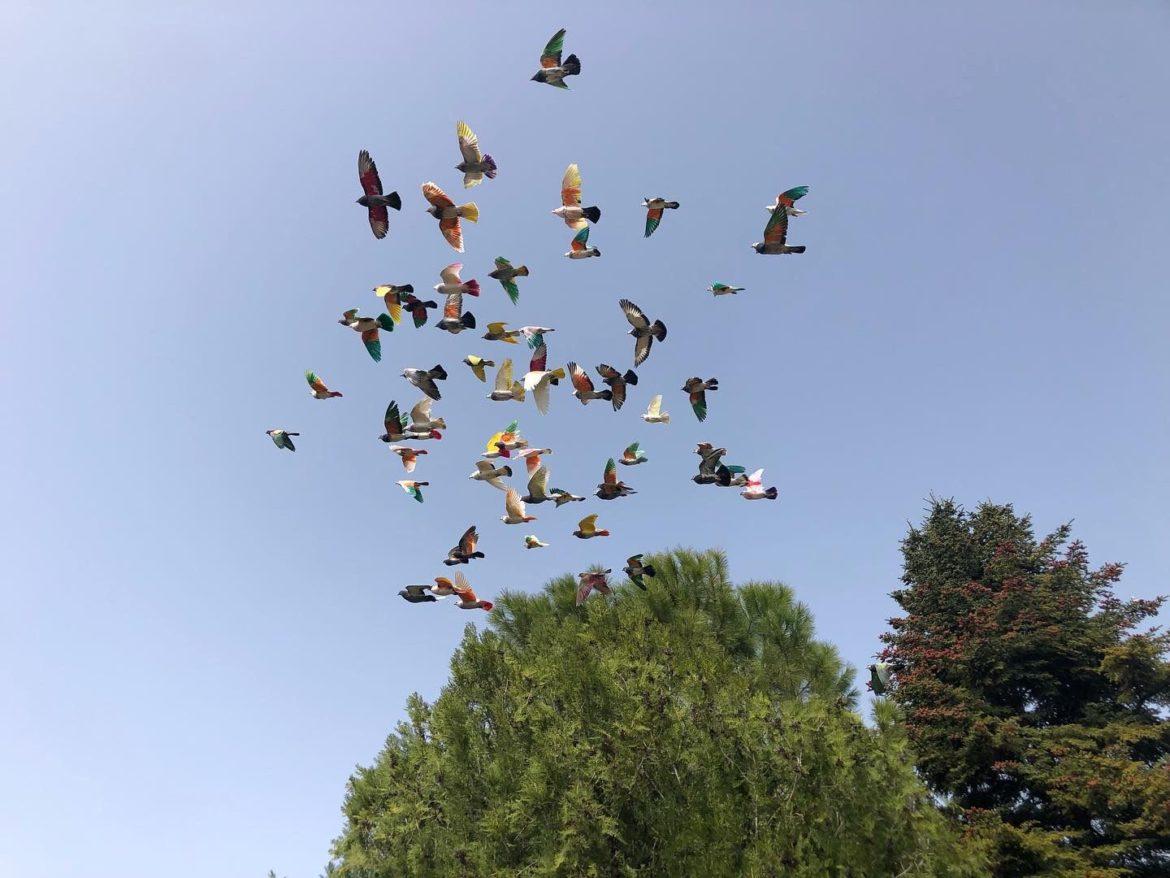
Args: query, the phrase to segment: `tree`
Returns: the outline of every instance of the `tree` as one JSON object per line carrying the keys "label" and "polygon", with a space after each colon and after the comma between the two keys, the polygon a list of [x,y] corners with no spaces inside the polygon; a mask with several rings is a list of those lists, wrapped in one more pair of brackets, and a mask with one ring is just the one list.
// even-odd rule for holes
{"label": "tree", "polygon": [[339,877],[360,878],[414,876],[962,876],[984,874],[978,852],[960,844],[913,771],[904,735],[889,721],[870,729],[854,711],[852,676],[832,647],[814,640],[811,616],[784,585],[758,582],[732,588],[721,553],[678,551],[645,560],[658,570],[645,593],[624,582],[609,599],[596,595],[577,608],[574,577],[557,578],[537,594],[504,594],[497,603],[485,632],[468,629],[451,663],[451,679],[433,705],[412,695],[403,721],[373,765],[352,775],[345,804],[346,827],[335,845]]}
{"label": "tree", "polygon": [[1136,630],[1160,608],[1163,599],[1120,601],[1110,589],[1123,574],[1120,563],[1092,569],[1084,545],[1071,540],[1068,524],[1037,541],[1029,517],[1016,514],[1010,505],[982,504],[972,513],[946,500],[933,502],[922,526],[911,529],[903,544],[905,587],[892,593],[905,615],[891,620],[883,655],[895,673],[893,697],[901,707],[922,775],[936,792],[952,798],[968,823],[994,842],[993,864],[996,875],[1140,876],[1170,875],[1170,729],[1165,710],[1170,701],[1170,667],[1165,659],[1170,641],[1158,629]]}

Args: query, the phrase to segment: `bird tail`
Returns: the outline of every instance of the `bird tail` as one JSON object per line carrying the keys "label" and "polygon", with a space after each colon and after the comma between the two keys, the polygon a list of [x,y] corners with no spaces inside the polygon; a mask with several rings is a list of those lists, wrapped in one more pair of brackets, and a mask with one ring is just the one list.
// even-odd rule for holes
{"label": "bird tail", "polygon": [[522,265],[514,269],[514,275],[527,277],[530,273],[528,267],[524,265]]}
{"label": "bird tail", "polygon": [[523,402],[525,398],[526,391],[522,383],[518,381],[515,381],[511,389],[512,396],[518,401]]}
{"label": "bird tail", "polygon": [[461,216],[472,222],[478,222],[479,212],[477,205],[472,201],[461,206],[459,210]]}
{"label": "bird tail", "polygon": [[392,332],[395,324],[390,314],[386,313],[377,314],[376,320],[380,328],[388,332]]}
{"label": "bird tail", "polygon": [[428,300],[420,304],[426,309],[432,309],[437,308],[437,302],[432,300]]}
{"label": "bird tail", "polygon": [[409,294],[414,292],[414,288],[412,284],[407,284],[399,287],[399,292]]}
{"label": "bird tail", "polygon": [[581,68],[581,64],[579,59],[575,54],[571,54],[562,62],[561,66],[566,76],[571,75],[576,75],[580,74]]}
{"label": "bird tail", "polygon": [[595,247],[594,246],[593,251],[593,252],[596,257],[600,257],[602,254],[599,248]]}
{"label": "bird tail", "polygon": [[396,210],[401,210],[401,199],[398,193],[395,191],[384,197],[386,198],[387,206]]}
{"label": "bird tail", "polygon": [[625,382],[630,385],[638,385],[638,377],[636,373],[632,370],[627,370],[624,376]]}
{"label": "bird tail", "polygon": [[448,376],[446,371],[441,364],[438,364],[429,371],[429,375],[432,379],[441,380],[446,380]]}
{"label": "bird tail", "polygon": [[612,400],[613,395],[611,390],[607,389],[600,392],[600,396],[599,398],[607,401]]}
{"label": "bird tail", "polygon": [[712,378],[705,381],[703,385],[703,389],[715,391],[718,390],[718,378]]}
{"label": "bird tail", "polygon": [[480,551],[476,551],[467,556],[469,558],[477,558],[481,559],[485,557],[484,553]]}
{"label": "bird tail", "polygon": [[607,530],[597,530],[594,535],[599,537],[603,536],[610,536],[610,532]]}
{"label": "bird tail", "polygon": [[806,245],[800,245],[796,246],[789,247],[787,252],[794,254],[803,254],[806,250]]}
{"label": "bird tail", "polygon": [[302,435],[298,432],[286,432],[285,435],[288,436],[298,436]]}
{"label": "bird tail", "polygon": [[583,214],[590,222],[595,223],[599,221],[601,214],[601,212],[599,208],[595,206],[591,206],[583,209]]}
{"label": "bird tail", "polygon": [[512,468],[506,465],[503,467],[501,467],[501,471],[508,477],[511,477],[513,474]]}
{"label": "bird tail", "polygon": [[482,601],[482,608],[486,611],[491,611],[494,607],[494,603],[487,601]]}
{"label": "bird tail", "polygon": [[481,364],[486,367],[495,367],[496,363],[493,361],[487,360],[483,360]]}
{"label": "bird tail", "polygon": [[476,321],[474,315],[470,312],[465,312],[461,318],[461,323],[465,329],[476,329]]}
{"label": "bird tail", "polygon": [[656,576],[656,572],[655,568],[651,565],[643,565],[643,575],[652,577]]}
{"label": "bird tail", "polygon": [[675,201],[669,201],[671,202],[666,202],[665,206],[666,208],[675,209],[679,208],[679,202]]}
{"label": "bird tail", "polygon": [[329,397],[342,397],[343,395],[341,392],[333,391],[329,393]]}
{"label": "bird tail", "polygon": [[442,434],[437,430],[433,429],[429,432],[431,437],[437,440],[442,440]]}
{"label": "bird tail", "polygon": [[660,320],[655,320],[655,321],[651,328],[653,335],[657,340],[662,341],[667,337],[667,329],[664,323]]}
{"label": "bird tail", "polygon": [[777,499],[778,495],[778,490],[774,487],[770,487],[764,492],[764,496],[768,499],[773,500]]}
{"label": "bird tail", "polygon": [[498,168],[496,162],[490,154],[484,154],[483,159],[483,163],[487,166],[484,172],[489,179],[493,179],[497,176]]}
{"label": "bird tail", "polygon": [[480,295],[480,285],[476,279],[471,279],[463,283],[463,292],[469,295],[477,297]]}

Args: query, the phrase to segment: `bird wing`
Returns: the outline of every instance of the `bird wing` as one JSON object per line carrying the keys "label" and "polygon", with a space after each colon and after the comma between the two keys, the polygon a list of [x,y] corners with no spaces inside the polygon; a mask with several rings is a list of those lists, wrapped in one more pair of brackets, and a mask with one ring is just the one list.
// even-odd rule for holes
{"label": "bird wing", "polygon": [[627,563],[627,567],[631,568],[636,571],[640,570],[643,566],[641,560],[644,554],[640,553],[628,558]]}
{"label": "bird wing", "polygon": [[407,591],[410,596],[419,597],[426,595],[430,590],[430,586],[426,585],[406,585],[404,590]]}
{"label": "bird wing", "polygon": [[652,235],[660,223],[664,210],[661,208],[648,208],[645,226],[644,237],[648,237]]}
{"label": "bird wing", "polygon": [[495,468],[491,461],[487,460],[478,460],[476,463],[476,469],[481,473],[491,472]]}
{"label": "bird wing", "polygon": [[389,434],[394,435],[399,434],[402,428],[400,412],[396,401],[391,401],[388,406],[385,413],[384,420],[385,431]]}
{"label": "bird wing", "polygon": [[475,552],[478,540],[478,534],[473,524],[464,534],[460,540],[458,548],[463,553],[469,555]]}
{"label": "bird wing", "polygon": [[440,392],[436,383],[429,375],[422,374],[417,377],[417,382],[416,386],[425,394],[429,396],[433,399],[437,399],[441,397]]}
{"label": "bird wing", "polygon": [[569,369],[572,383],[575,390],[580,393],[584,394],[594,392],[594,387],[593,382],[587,374],[579,365],[574,362],[566,364]]}
{"label": "bird wing", "polygon": [[457,262],[444,267],[440,272],[440,277],[443,282],[447,284],[461,284],[461,279],[460,274],[463,268],[463,263]]}
{"label": "bird wing", "polygon": [[383,195],[383,188],[375,162],[366,150],[360,150],[358,160],[359,181],[366,196]]}
{"label": "bird wing", "polygon": [[634,365],[639,366],[648,358],[651,348],[653,339],[651,335],[644,335],[635,339]]}
{"label": "bird wing", "polygon": [[614,412],[620,410],[625,403],[627,392],[627,384],[625,380],[619,376],[617,380],[612,381],[609,385],[611,389],[611,401]]}
{"label": "bird wing", "polygon": [[808,194],[809,190],[809,185],[794,187],[780,194],[777,198],[777,204],[792,207],[796,201]]}
{"label": "bird wing", "polygon": [[547,346],[542,341],[534,350],[530,361],[529,368],[530,372],[542,372],[546,370],[547,362]]}
{"label": "bird wing", "polygon": [[550,383],[547,379],[548,373],[540,373],[540,378],[534,383],[532,387],[528,387],[526,382],[525,389],[531,392],[536,406],[541,414],[547,414],[550,402]]}
{"label": "bird wing", "polygon": [[513,381],[512,366],[512,362],[510,358],[505,360],[501,363],[496,376],[494,390],[502,392],[507,392],[511,390]]}
{"label": "bird wing", "polygon": [[475,376],[482,382],[486,382],[486,378],[484,362],[481,359],[476,362],[469,364]]}
{"label": "bird wing", "polygon": [[465,575],[462,571],[456,571],[453,576],[454,582],[452,588],[457,594],[471,593],[472,600],[475,600],[470,584]]}
{"label": "bird wing", "polygon": [[539,453],[526,454],[525,457],[527,472],[531,475],[541,466],[541,457]]}
{"label": "bird wing", "polygon": [[747,478],[748,485],[752,487],[759,487],[762,483],[764,469],[760,468],[750,474]]}
{"label": "bird wing", "polygon": [[511,268],[511,264],[509,260],[503,257],[496,257],[494,261],[497,269],[502,269]]}
{"label": "bird wing", "polygon": [[646,413],[651,417],[659,417],[661,412],[661,406],[662,396],[660,394],[654,396],[651,400]]}
{"label": "bird wing", "polygon": [[422,193],[425,199],[431,204],[436,207],[442,208],[455,206],[453,200],[439,187],[433,182],[429,181],[421,185]]}
{"label": "bird wing", "polygon": [[609,458],[606,465],[603,476],[603,483],[611,485],[615,485],[617,481],[616,465],[614,459]]}
{"label": "bird wing", "polygon": [[456,292],[447,294],[443,314],[444,318],[459,320],[462,310],[462,300],[463,296],[462,292]]}
{"label": "bird wing", "polygon": [[376,238],[381,239],[385,237],[388,233],[389,227],[388,221],[389,217],[386,205],[375,205],[367,208],[368,212],[368,219],[372,232]]}
{"label": "bird wing", "polygon": [[563,28],[556,32],[548,42],[541,54],[540,62],[542,68],[546,69],[560,66],[564,39],[567,30]]}
{"label": "bird wing", "polygon": [[588,597],[593,588],[593,583],[589,578],[582,579],[576,593],[576,605],[580,606]]}
{"label": "bird wing", "polygon": [[417,453],[411,450],[401,453],[401,459],[406,473],[411,473],[415,470],[417,462]]}
{"label": "bird wing", "polygon": [[700,389],[696,391],[691,392],[689,396],[691,406],[698,420],[701,422],[705,420],[707,415],[707,405],[705,395],[705,391]]}
{"label": "bird wing", "polygon": [[549,476],[549,472],[547,468],[542,466],[537,469],[528,482],[528,494],[533,497],[542,497],[547,496]]}
{"label": "bird wing", "polygon": [[593,533],[596,529],[597,514],[591,514],[580,520],[578,528],[584,533]]}
{"label": "bird wing", "polygon": [[486,444],[485,451],[491,452],[497,450],[496,445],[498,442],[502,441],[505,434],[504,432],[497,432],[490,437]]}
{"label": "bird wing", "polygon": [[640,442],[634,442],[623,451],[623,459],[629,461],[637,460],[638,457]]}
{"label": "bird wing", "polygon": [[419,424],[429,422],[432,403],[432,399],[425,398],[421,400],[412,408],[410,413],[411,423]]}
{"label": "bird wing", "polygon": [[459,148],[465,162],[470,163],[479,163],[482,159],[482,155],[478,145],[478,140],[475,134],[465,122],[461,121],[456,124]]}
{"label": "bird wing", "polygon": [[514,488],[509,488],[505,497],[505,507],[508,517],[513,518],[521,518],[525,517],[525,508],[519,494]]}
{"label": "bird wing", "polygon": [[570,247],[572,252],[581,252],[586,249],[589,235],[589,228],[586,224],[578,232],[571,241]]}
{"label": "bird wing", "polygon": [[640,308],[629,300],[624,298],[619,300],[619,304],[628,322],[636,329],[643,330],[648,328],[650,324],[648,319]]}
{"label": "bird wing", "polygon": [[764,230],[764,243],[775,243],[781,245],[785,244],[788,225],[788,215],[783,205],[780,205],[772,214]]}
{"label": "bird wing", "polygon": [[439,227],[442,234],[451,247],[458,252],[462,253],[464,250],[461,226],[458,216],[440,220]]}
{"label": "bird wing", "polygon": [[314,371],[306,371],[305,376],[307,382],[314,392],[323,393],[328,393],[328,388]]}
{"label": "bird wing", "polygon": [[398,294],[388,285],[381,285],[374,288],[375,294],[383,299],[387,312],[395,323],[401,322],[402,318],[402,306]]}
{"label": "bird wing", "polygon": [[567,206],[575,206],[581,204],[581,189],[582,183],[578,165],[574,163],[568,166],[563,177],[561,191],[562,205]]}

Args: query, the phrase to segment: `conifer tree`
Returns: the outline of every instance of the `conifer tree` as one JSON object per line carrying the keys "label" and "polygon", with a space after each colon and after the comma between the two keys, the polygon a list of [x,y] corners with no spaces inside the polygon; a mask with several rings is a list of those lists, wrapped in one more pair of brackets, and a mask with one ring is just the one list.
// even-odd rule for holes
{"label": "conifer tree", "polygon": [[885,876],[972,876],[985,874],[978,850],[959,841],[914,773],[904,734],[885,716],[868,728],[856,713],[852,674],[831,646],[815,640],[811,616],[784,585],[754,582],[733,589],[721,553],[677,551],[647,559],[658,571],[645,593],[623,582],[608,599],[596,595],[577,608],[574,577],[557,578],[536,594],[506,594],[497,601],[485,632],[469,627],[451,663],[451,679],[433,705],[412,695],[407,715],[372,766],[358,769],[348,787],[345,830],[335,844],[338,877],[353,878],[416,876]]}
{"label": "conifer tree", "polygon": [[1007,505],[983,504],[971,513],[949,500],[933,502],[922,526],[911,529],[903,544],[905,586],[892,594],[905,614],[892,620],[883,655],[895,672],[892,696],[902,709],[921,773],[935,791],[951,798],[971,827],[994,842],[993,865],[996,875],[1170,876],[1170,724],[1165,720],[1170,694],[1167,635],[1156,629],[1138,630],[1161,606],[1162,600],[1120,600],[1111,591],[1124,569],[1117,563],[1091,568],[1086,550],[1064,525],[1042,539],[1035,538],[1030,520]]}

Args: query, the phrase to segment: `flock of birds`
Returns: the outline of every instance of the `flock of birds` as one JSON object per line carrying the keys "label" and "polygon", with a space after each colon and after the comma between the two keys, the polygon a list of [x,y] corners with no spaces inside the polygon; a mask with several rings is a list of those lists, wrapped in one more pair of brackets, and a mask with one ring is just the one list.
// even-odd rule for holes
{"label": "flock of birds", "polygon": [[[561,368],[549,369],[547,339],[555,327],[528,325],[513,329],[505,322],[491,322],[482,339],[517,346],[523,338],[528,350],[528,369],[521,377],[511,356],[497,362],[471,353],[462,361],[480,382],[488,382],[488,368],[496,370],[488,400],[521,403],[530,395],[539,413],[547,414],[554,388],[567,378],[579,403],[608,402],[614,411],[622,409],[629,391],[640,380],[633,368],[622,370],[604,362],[595,368],[602,390],[584,367],[570,360]],[[552,501],[555,508],[587,499],[550,485],[550,470],[543,460],[552,449],[531,447],[515,420],[490,437],[469,478],[504,492],[504,525],[522,525],[536,520],[527,507]],[[446,422],[432,414],[433,403],[441,400],[440,384],[450,377],[440,363],[431,368],[405,368],[401,374],[424,397],[404,415],[396,400],[387,405],[381,439],[400,460],[407,476],[413,474],[427,450],[414,445],[443,438]],[[356,332],[373,362],[382,360],[381,332],[393,332],[408,314],[415,328],[426,326],[438,301],[418,298],[412,285],[379,284],[373,291],[384,303],[385,313],[363,317],[355,307],[344,312],[338,322]],[[601,219],[600,207],[582,205],[582,178],[577,164],[570,164],[562,177],[559,206],[552,210],[574,233],[565,256],[572,260],[601,257],[601,250],[589,244],[590,228]],[[695,484],[738,488],[746,500],[777,500],[777,488],[763,486],[763,468],[749,474],[743,466],[724,463],[725,449],[703,441],[694,450],[699,459]],[[443,269],[433,290],[445,299],[436,327],[454,335],[478,328],[475,316],[464,308],[464,296],[478,298],[482,291],[477,279],[462,280],[463,264],[456,261]],[[383,240],[389,232],[389,209],[400,210],[403,202],[397,192],[385,193],[376,163],[365,149],[358,154],[358,175],[363,194],[356,202],[366,208],[373,237]],[[456,252],[464,252],[463,220],[477,224],[481,215],[474,201],[458,205],[435,182],[427,181],[420,188],[443,237]],[[805,214],[794,205],[809,192],[807,185],[784,190],[770,206],[762,241],[751,245],[758,254],[800,254],[806,247],[787,245],[789,218]],[[408,585],[398,593],[409,603],[431,603],[453,595],[458,608],[492,610],[493,603],[478,598],[464,574],[458,571],[451,577],[437,576],[432,584]],[[482,151],[473,129],[461,120],[456,127],[464,189],[496,178],[499,168],[491,155]],[[634,338],[633,367],[642,367],[656,343],[665,343],[669,333],[662,319],[651,320],[638,305],[623,297],[618,303]],[[581,73],[580,59],[571,54],[562,60],[565,29],[560,29],[545,46],[534,81],[567,90],[566,78]],[[594,496],[607,502],[637,493],[618,477],[618,465],[633,467],[649,460],[639,442],[632,443],[617,460],[609,458]],[[688,377],[681,389],[700,423],[708,417],[708,394],[719,390],[718,378]],[[498,256],[491,274],[515,306],[521,297],[517,279],[529,276],[528,268]],[[483,556],[476,525],[470,526],[442,562],[448,566],[466,565]],[[666,210],[679,210],[679,202],[657,197],[642,200],[646,215],[645,238],[657,231]],[[578,606],[594,591],[609,595],[608,570],[579,573]],[[656,571],[637,554],[628,558],[623,571],[643,591]],[[572,535],[580,539],[610,537],[610,531],[598,528],[598,513],[583,517]],[[641,418],[648,424],[670,424],[660,394],[653,396]],[[339,397],[314,371],[305,372],[311,395],[319,401]],[[296,432],[275,428],[266,431],[277,448],[295,451]],[[529,480],[524,495],[505,482],[522,459]],[[396,483],[420,504],[429,482],[410,478]],[[707,289],[715,296],[739,294],[744,288],[717,282]],[[526,549],[544,548],[549,544],[530,534],[523,538]]]}

